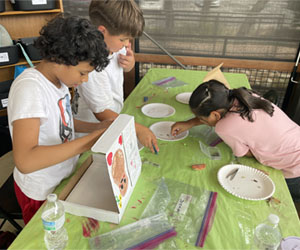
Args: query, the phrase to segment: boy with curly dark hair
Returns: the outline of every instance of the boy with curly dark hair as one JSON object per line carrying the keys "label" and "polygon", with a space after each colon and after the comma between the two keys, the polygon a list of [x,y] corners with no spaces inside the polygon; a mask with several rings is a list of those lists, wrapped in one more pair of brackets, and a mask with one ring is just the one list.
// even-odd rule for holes
{"label": "boy with curly dark hair", "polygon": [[[40,37],[36,40],[35,45],[40,51],[43,60],[35,67],[27,69],[15,79],[11,87],[9,95],[8,108],[9,125],[13,143],[13,153],[16,166],[14,170],[15,192],[22,211],[25,224],[29,221],[45,200],[47,195],[52,192],[59,183],[73,172],[79,154],[90,149],[91,147],[111,123],[110,121],[99,123],[90,123],[78,121],[72,117],[69,88],[75,87],[88,80],[88,73],[94,70],[101,71],[108,63],[108,53],[101,33],[86,19],[75,17],[67,17],[59,16],[54,19],[44,26],[40,32]],[[79,139],[74,139],[74,131],[88,132],[88,135]]]}
{"label": "boy with curly dark hair", "polygon": [[[77,88],[79,94],[78,103],[78,113],[74,115],[78,119],[91,122],[101,122],[107,119],[113,119],[117,117],[123,108],[123,85],[124,81],[123,76],[123,72],[128,72],[133,68],[135,63],[134,54],[131,48],[130,40],[142,35],[145,23],[142,12],[133,0],[105,0],[107,1],[92,0],[89,7],[89,16],[92,23],[97,26],[98,30],[103,34],[105,42],[110,53],[109,57],[110,61],[108,66],[104,70],[100,72],[93,71],[90,75],[89,81]],[[139,140],[142,144],[150,149],[154,153],[154,148],[159,151],[156,138],[150,129],[138,123],[135,123],[136,132]]]}

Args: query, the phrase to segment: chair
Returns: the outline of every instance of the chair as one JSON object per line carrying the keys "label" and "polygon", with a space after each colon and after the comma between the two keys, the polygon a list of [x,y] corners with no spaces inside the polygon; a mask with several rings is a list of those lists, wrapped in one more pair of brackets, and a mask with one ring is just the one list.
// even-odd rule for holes
{"label": "chair", "polygon": [[0,230],[2,228],[6,221],[10,222],[16,229],[18,234],[23,228],[14,220],[18,219],[22,219],[22,212],[17,200],[14,190],[14,181],[12,171],[13,173],[14,166],[12,150],[4,155],[0,159],[0,169],[1,173],[0,188],[0,219],[4,219],[3,220],[0,226]]}

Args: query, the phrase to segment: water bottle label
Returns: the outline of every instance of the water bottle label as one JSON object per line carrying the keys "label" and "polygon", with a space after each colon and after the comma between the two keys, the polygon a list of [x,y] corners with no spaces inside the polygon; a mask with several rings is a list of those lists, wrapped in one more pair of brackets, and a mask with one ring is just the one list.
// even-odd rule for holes
{"label": "water bottle label", "polygon": [[58,220],[54,221],[48,221],[45,219],[43,218],[47,218],[50,213],[51,215],[51,210],[49,211],[45,211],[42,215],[42,219],[44,230],[49,231],[56,231],[60,229],[64,224],[65,220],[65,215],[61,216]]}

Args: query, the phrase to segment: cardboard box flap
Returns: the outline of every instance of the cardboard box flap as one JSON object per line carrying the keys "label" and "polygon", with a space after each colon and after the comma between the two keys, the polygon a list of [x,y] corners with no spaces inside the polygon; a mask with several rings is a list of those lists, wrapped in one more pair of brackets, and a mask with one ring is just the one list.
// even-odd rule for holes
{"label": "cardboard box flap", "polygon": [[91,150],[96,153],[104,153],[108,152],[111,146],[111,142],[116,141],[121,133],[123,129],[130,121],[134,123],[134,117],[126,114],[120,114],[114,121],[110,126],[101,136],[93,146]]}
{"label": "cardboard box flap", "polygon": [[98,155],[94,154],[93,157],[93,161],[89,168],[87,169],[85,173],[80,179],[76,185],[70,193],[66,199],[66,201],[75,203],[86,206],[115,212],[119,212],[116,204],[111,186],[110,180],[107,176],[108,174],[104,155]]}
{"label": "cardboard box flap", "polygon": [[223,63],[221,63],[213,69],[207,73],[208,74],[204,77],[203,82],[206,82],[213,79],[220,81],[222,83],[229,89],[231,88],[229,84],[224,75],[220,69],[222,67]]}
{"label": "cardboard box flap", "polygon": [[93,152],[105,153],[106,163],[115,200],[120,213],[125,209],[130,197],[131,190],[133,189],[141,171],[141,165],[142,165],[138,149],[137,142],[134,119],[134,117],[126,114],[120,114],[117,118],[101,137],[97,141],[92,148]]}

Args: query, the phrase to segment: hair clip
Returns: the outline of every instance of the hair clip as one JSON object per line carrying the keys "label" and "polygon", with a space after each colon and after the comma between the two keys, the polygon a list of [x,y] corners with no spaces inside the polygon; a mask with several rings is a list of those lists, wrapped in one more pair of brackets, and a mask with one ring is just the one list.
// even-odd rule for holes
{"label": "hair clip", "polygon": [[205,102],[212,97],[211,96],[211,95],[207,87],[205,90],[205,92],[207,96],[202,100],[198,106],[199,107]]}

